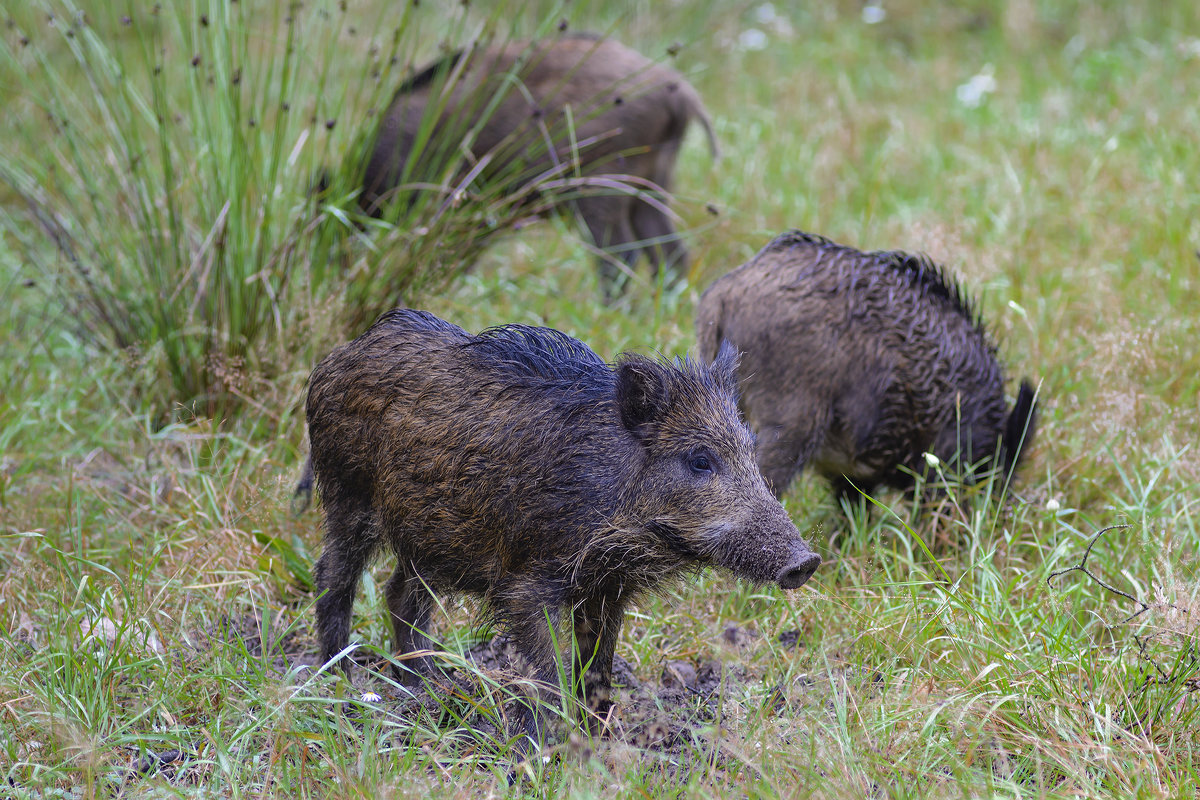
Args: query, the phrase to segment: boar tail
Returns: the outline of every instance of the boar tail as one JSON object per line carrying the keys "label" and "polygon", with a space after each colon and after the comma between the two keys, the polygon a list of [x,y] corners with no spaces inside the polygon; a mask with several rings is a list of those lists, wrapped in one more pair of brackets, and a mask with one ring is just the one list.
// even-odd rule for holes
{"label": "boar tail", "polygon": [[716,161],[720,159],[721,155],[719,143],[717,139],[711,118],[707,110],[697,97],[694,104],[694,112],[695,116],[705,133],[712,158]]}
{"label": "boar tail", "polygon": [[716,136],[712,120],[698,92],[685,81],[675,84],[671,87],[682,89],[681,98],[682,102],[681,106],[676,106],[677,112],[674,116],[680,126],[677,136],[682,139],[684,128],[690,120],[695,119],[703,128],[708,144],[711,155],[714,160],[719,160],[721,155],[719,143]]}
{"label": "boar tail", "polygon": [[314,475],[311,454],[304,464],[301,476],[293,494],[291,508],[293,515],[298,515],[307,510],[311,502],[314,483]]}
{"label": "boar tail", "polygon": [[1036,432],[1037,417],[1036,398],[1036,390],[1028,379],[1024,379],[1021,383],[1016,401],[1007,421],[1002,443],[1006,475],[1011,476],[1021,461],[1026,449],[1033,439]]}

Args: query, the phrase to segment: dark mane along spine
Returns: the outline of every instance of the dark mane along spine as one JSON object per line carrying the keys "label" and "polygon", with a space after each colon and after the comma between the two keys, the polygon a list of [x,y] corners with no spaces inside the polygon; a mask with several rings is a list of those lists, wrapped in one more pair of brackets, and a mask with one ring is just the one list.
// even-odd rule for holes
{"label": "dark mane along spine", "polygon": [[954,307],[975,327],[981,330],[985,327],[983,319],[975,301],[955,278],[942,266],[933,261],[929,256],[923,253],[911,253],[904,251],[879,251],[867,254],[870,257],[908,277],[914,287],[924,295],[943,299]]}
{"label": "dark mane along spine", "polygon": [[853,260],[865,257],[908,278],[912,285],[925,295],[944,299],[981,331],[985,326],[975,301],[946,269],[935,262],[926,254],[901,251],[879,251],[866,253],[819,235],[792,229],[778,236],[762,250],[760,254],[773,250],[801,246],[817,249],[821,251]]}
{"label": "dark mane along spine", "polygon": [[824,250],[828,249],[843,250],[851,249],[838,244],[823,236],[793,229],[779,235],[761,250],[760,254],[773,250],[798,246],[815,247]]}
{"label": "dark mane along spine", "polygon": [[594,388],[611,385],[613,372],[598,355],[583,343],[554,329],[516,324],[508,324],[487,329],[463,345],[464,349],[492,368],[502,369],[515,377],[526,377],[555,382],[590,385]]}
{"label": "dark mane along spine", "polygon": [[464,335],[468,335],[462,329],[428,312],[409,308],[396,308],[381,314],[372,325],[372,329],[379,327],[389,327],[395,325],[410,329],[441,332],[450,332]]}
{"label": "dark mane along spine", "polygon": [[842,245],[822,235],[806,233],[802,230],[789,230],[773,239],[759,254],[790,247],[809,247],[825,253],[850,259],[851,263],[855,260],[865,257],[907,278],[920,294],[933,297],[939,297],[953,307],[980,330],[984,329],[983,318],[973,299],[962,286],[947,270],[924,253],[910,253],[897,249],[867,253],[846,245]]}

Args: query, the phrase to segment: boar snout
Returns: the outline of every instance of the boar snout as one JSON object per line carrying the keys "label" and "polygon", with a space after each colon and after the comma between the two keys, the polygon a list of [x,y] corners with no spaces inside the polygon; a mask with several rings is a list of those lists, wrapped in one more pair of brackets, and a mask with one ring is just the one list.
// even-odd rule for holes
{"label": "boar snout", "polygon": [[793,561],[778,573],[776,580],[781,589],[788,590],[800,588],[809,580],[821,563],[821,557],[806,547],[802,546],[797,548],[793,556]]}

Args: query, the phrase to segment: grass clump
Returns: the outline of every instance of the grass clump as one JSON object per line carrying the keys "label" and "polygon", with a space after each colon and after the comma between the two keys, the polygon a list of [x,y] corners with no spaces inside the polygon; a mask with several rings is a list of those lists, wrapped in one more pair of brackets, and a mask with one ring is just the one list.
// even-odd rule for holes
{"label": "grass clump", "polygon": [[[86,334],[135,369],[139,391],[169,419],[174,406],[218,419],[265,394],[292,356],[313,357],[308,338],[295,333],[334,309],[342,320],[336,334],[357,329],[397,303],[417,303],[473,264],[490,239],[548,209],[543,193],[588,192],[588,182],[572,176],[571,165],[514,186],[500,176],[476,188],[449,157],[427,202],[398,204],[387,220],[364,220],[355,200],[375,122],[404,66],[412,64],[423,21],[411,9],[399,14],[384,46],[373,45],[354,72],[339,60],[347,38],[358,33],[346,10],[294,4],[195,2],[133,10],[118,21],[54,0],[11,21],[0,64],[7,81],[24,89],[13,102],[21,109],[5,127],[12,146],[0,157],[0,176],[7,197],[0,223],[26,266],[24,280],[39,288]],[[464,16],[436,22],[458,40],[466,36]],[[332,190],[311,197],[324,175],[334,175]]]}
{"label": "grass clump", "polygon": [[82,9],[65,2],[44,7],[45,21],[27,34],[28,45],[7,42],[5,68],[10,80],[26,86],[1,175],[18,201],[6,205],[5,227],[26,260],[33,278],[89,336],[148,372],[140,387],[160,408],[183,402],[203,415],[217,414],[222,400],[237,392],[253,392],[245,377],[276,378],[272,354],[289,348],[283,326],[291,321],[291,282],[311,280],[308,267],[314,236],[300,224],[304,161],[297,161],[313,128],[300,107],[290,112],[290,99],[305,63],[296,54],[298,18],[274,19],[286,40],[279,52],[263,54],[251,40],[261,21],[242,4],[183,4],[133,11],[113,30],[99,31]]}

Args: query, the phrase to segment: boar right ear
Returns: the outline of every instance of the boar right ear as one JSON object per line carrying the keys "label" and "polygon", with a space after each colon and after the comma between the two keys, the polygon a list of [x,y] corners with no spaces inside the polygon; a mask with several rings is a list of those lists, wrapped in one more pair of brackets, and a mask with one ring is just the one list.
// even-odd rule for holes
{"label": "boar right ear", "polygon": [[663,414],[669,401],[669,394],[662,366],[651,360],[640,356],[625,356],[618,365],[616,371],[616,401],[622,424],[638,439],[644,439],[650,432],[649,427]]}

